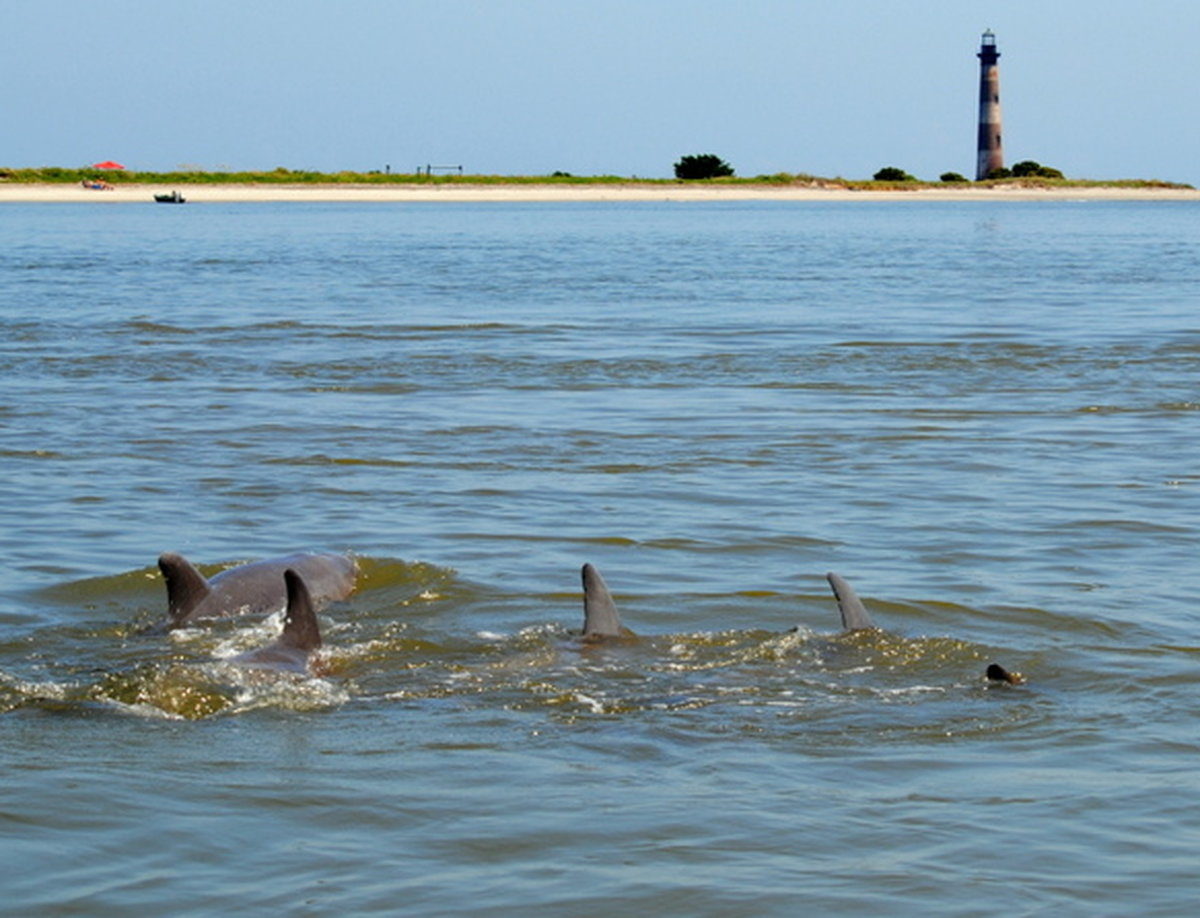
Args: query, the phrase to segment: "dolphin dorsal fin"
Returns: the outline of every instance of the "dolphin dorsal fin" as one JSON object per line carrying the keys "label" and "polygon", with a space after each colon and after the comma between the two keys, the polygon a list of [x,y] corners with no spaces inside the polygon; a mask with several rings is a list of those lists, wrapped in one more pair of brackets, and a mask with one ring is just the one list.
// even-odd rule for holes
{"label": "dolphin dorsal fin", "polygon": [[875,626],[863,604],[849,583],[837,573],[829,572],[826,576],[837,601],[841,615],[843,629],[849,631],[875,628]]}
{"label": "dolphin dorsal fin", "polygon": [[166,584],[168,596],[168,613],[172,624],[177,624],[195,609],[211,591],[208,581],[189,561],[179,554],[169,552],[161,555],[158,560],[158,565]]}
{"label": "dolphin dorsal fin", "polygon": [[605,582],[594,566],[589,563],[583,565],[581,573],[584,596],[584,605],[585,619],[583,629],[583,637],[615,637],[627,635],[627,630],[622,627],[618,611]]}
{"label": "dolphin dorsal fin", "polygon": [[288,569],[283,573],[287,590],[287,604],[283,630],[278,643],[286,647],[307,652],[321,647],[322,641],[311,595],[303,579],[294,570]]}

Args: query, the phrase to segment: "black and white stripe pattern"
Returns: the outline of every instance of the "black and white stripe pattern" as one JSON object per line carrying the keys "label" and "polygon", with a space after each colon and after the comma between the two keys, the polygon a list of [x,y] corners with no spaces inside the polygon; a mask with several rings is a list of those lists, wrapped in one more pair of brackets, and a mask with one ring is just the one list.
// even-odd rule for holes
{"label": "black and white stripe pattern", "polygon": [[996,47],[994,34],[987,30],[982,37],[980,50],[978,54],[980,61],[979,123],[978,127],[976,180],[983,180],[993,169],[1002,168],[1004,163],[1001,136],[1001,110],[1000,106],[998,60],[1000,55]]}

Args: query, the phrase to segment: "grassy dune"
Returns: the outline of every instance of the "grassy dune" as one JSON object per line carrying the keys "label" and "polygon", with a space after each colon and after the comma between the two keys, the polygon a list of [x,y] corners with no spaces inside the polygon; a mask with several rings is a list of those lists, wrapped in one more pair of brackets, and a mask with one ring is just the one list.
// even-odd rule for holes
{"label": "grassy dune", "polygon": [[239,172],[195,171],[156,172],[126,170],[70,169],[57,167],[0,168],[0,182],[11,184],[70,184],[99,179],[115,185],[349,185],[630,185],[768,186],[817,188],[833,190],[908,191],[933,188],[973,187],[1078,188],[1100,187],[1146,189],[1192,189],[1186,184],[1144,179],[1109,180],[1050,179],[1028,177],[957,183],[914,181],[892,182],[819,177],[805,174],[781,173],[751,177],[731,177],[703,180],[658,179],[607,175],[597,176],[577,176],[561,173],[540,176],[427,174],[340,171],[332,173],[280,168],[265,172],[244,171]]}

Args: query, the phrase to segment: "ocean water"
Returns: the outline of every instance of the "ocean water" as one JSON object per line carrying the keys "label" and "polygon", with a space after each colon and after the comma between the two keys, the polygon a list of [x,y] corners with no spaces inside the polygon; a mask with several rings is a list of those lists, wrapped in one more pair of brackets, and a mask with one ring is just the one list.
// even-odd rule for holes
{"label": "ocean water", "polygon": [[[1200,212],[1189,202],[897,202],[877,203],[9,205],[0,206],[0,847],[4,912],[23,915],[361,914],[591,916],[1185,914],[1200,892],[1198,525],[1200,521]],[[280,616],[155,635],[142,631],[166,610],[156,556],[178,550],[206,570],[307,548],[351,552],[361,568],[357,593],[321,613],[325,644],[308,677],[245,670],[228,658],[273,639]],[[601,569],[637,642],[582,645],[579,566]],[[833,569],[854,584],[880,628],[845,636],[823,574]],[[992,660],[1025,674],[1024,686],[988,684],[982,674]]]}

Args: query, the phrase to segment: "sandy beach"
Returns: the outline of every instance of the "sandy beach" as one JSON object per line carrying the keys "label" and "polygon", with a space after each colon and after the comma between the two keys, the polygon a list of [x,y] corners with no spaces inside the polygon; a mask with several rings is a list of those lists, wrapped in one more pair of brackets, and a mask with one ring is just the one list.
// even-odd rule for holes
{"label": "sandy beach", "polygon": [[981,187],[972,186],[926,187],[911,190],[867,191],[801,186],[679,184],[629,184],[552,184],[326,185],[248,184],[173,186],[130,184],[103,191],[92,190],[73,184],[0,184],[0,202],[91,202],[104,204],[153,202],[153,195],[179,190],[190,203],[304,201],[313,202],[456,202],[687,201],[908,201],[1023,200],[1200,200],[1200,190],[1169,188],[1127,188],[1111,187],[1038,189],[1009,186]]}

